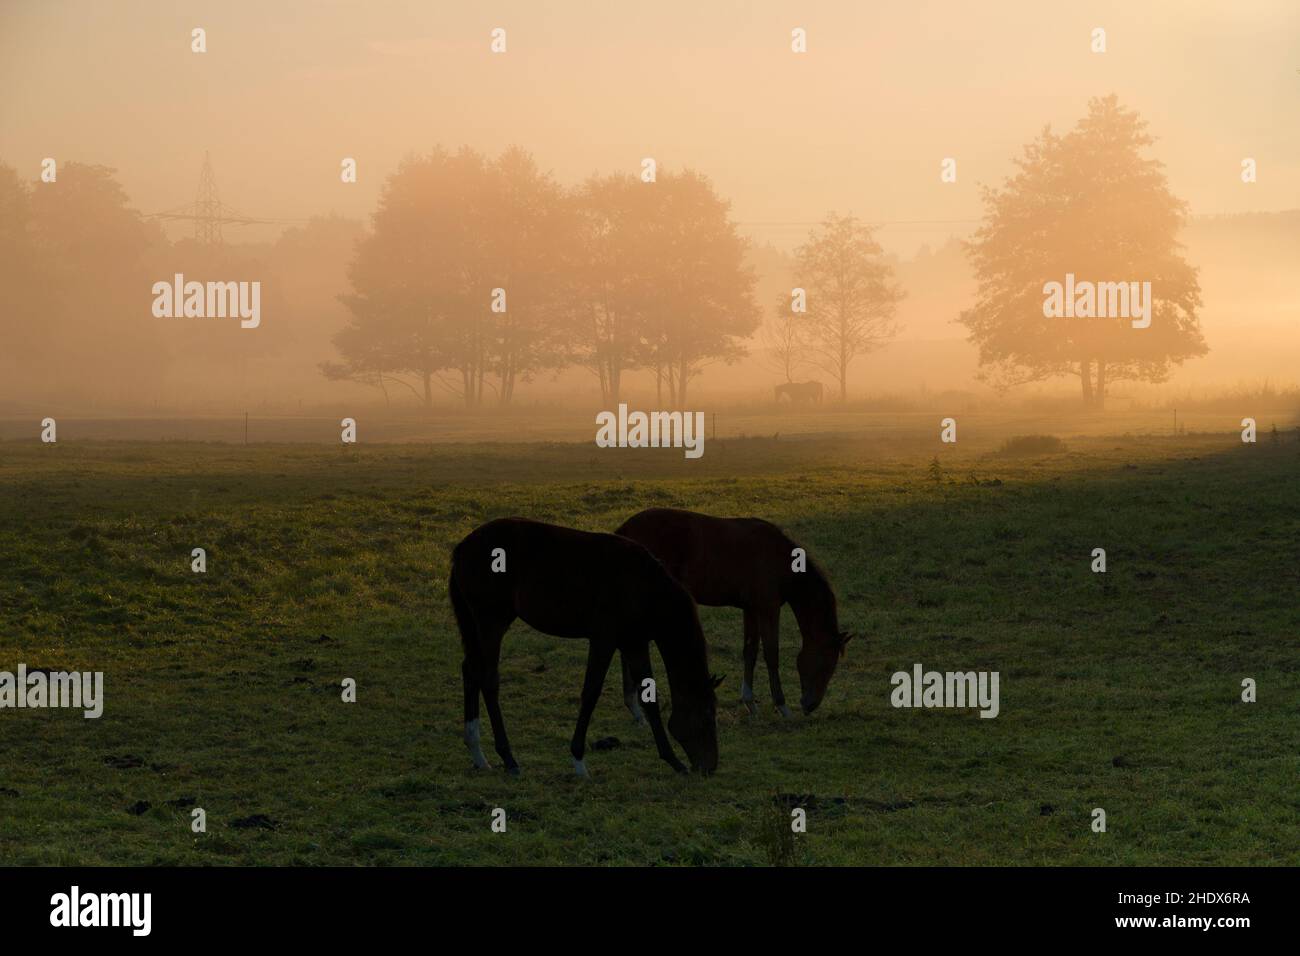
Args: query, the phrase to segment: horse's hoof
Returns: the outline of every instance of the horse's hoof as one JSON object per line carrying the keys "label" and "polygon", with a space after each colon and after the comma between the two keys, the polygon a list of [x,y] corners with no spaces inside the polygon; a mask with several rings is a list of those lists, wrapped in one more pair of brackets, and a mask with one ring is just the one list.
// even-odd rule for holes
{"label": "horse's hoof", "polygon": [[758,710],[753,700],[743,700],[742,702],[750,716],[757,716]]}
{"label": "horse's hoof", "polygon": [[783,718],[792,718],[793,715],[790,709],[784,704],[780,704],[777,708]]}
{"label": "horse's hoof", "polygon": [[516,778],[521,776],[521,770],[520,766],[516,764],[507,768],[508,772],[511,776]]}
{"label": "horse's hoof", "polygon": [[589,775],[583,760],[575,759],[574,762],[574,770],[577,777],[584,778],[588,778]]}

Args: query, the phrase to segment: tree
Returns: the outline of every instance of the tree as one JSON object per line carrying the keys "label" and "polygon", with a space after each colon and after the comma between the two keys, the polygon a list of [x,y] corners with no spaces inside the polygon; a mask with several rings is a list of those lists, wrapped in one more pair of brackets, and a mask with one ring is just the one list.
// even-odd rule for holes
{"label": "tree", "polygon": [[856,358],[879,348],[898,332],[894,317],[904,293],[893,281],[893,270],[883,258],[883,251],[875,240],[871,229],[851,215],[842,216],[832,213],[811,233],[807,242],[796,250],[795,286],[804,289],[807,297],[806,338],[812,360],[838,381],[841,402],[846,401],[849,367]]}
{"label": "tree", "polygon": [[0,165],[0,288],[5,289],[6,311],[13,319],[6,324],[3,346],[0,350],[0,377],[10,383],[22,368],[28,368],[43,352],[41,340],[46,324],[34,320],[48,301],[51,287],[42,262],[36,251],[31,208],[31,188],[11,166]]}
{"label": "tree", "polygon": [[[341,298],[351,313],[350,323],[334,339],[345,361],[321,366],[327,376],[382,384],[386,379],[410,386],[428,407],[435,387],[445,388],[473,408],[483,405],[485,386],[494,390],[503,404],[511,401],[516,384],[538,369],[560,363],[562,352],[558,315],[566,306],[560,272],[569,229],[560,188],[519,149],[509,149],[495,162],[466,147],[452,155],[439,147],[426,156],[408,159],[385,184],[369,236],[359,244],[349,275],[353,291]],[[505,311],[493,311],[495,302],[503,302]],[[414,387],[402,375],[415,375]],[[504,289],[503,301],[493,294]]]}
{"label": "tree", "polygon": [[705,365],[713,361],[734,362],[746,354],[742,343],[759,325],[759,310],[752,293],[757,278],[745,262],[746,246],[729,217],[729,204],[716,195],[708,178],[689,170],[679,174],[660,173],[657,182],[641,186],[653,192],[654,203],[643,230],[639,230],[639,263],[653,281],[640,284],[644,365],[655,368],[659,403],[663,404],[663,385],[667,385],[671,407],[683,408],[690,380],[699,375]]}
{"label": "tree", "polygon": [[[426,407],[431,406],[435,384],[459,394],[469,406],[474,404],[476,378],[482,363],[452,346],[447,326],[463,312],[463,284],[457,259],[467,247],[466,226],[469,216],[464,203],[468,182],[481,175],[484,159],[468,149],[452,155],[439,147],[424,157],[408,157],[384,183],[369,233],[358,245],[347,274],[353,291],[339,297],[350,313],[348,324],[333,337],[343,363],[322,363],[322,370],[328,378],[377,383],[386,376],[412,390]],[[460,390],[439,373],[454,368],[461,372]],[[405,379],[404,375],[414,375],[415,385]]]}
{"label": "tree", "polygon": [[571,307],[565,267],[571,261],[576,235],[576,217],[561,188],[550,175],[540,171],[530,154],[517,147],[509,147],[489,168],[488,188],[481,196],[476,215],[484,271],[491,288],[505,291],[505,311],[490,313],[489,365],[497,380],[495,385],[500,404],[510,404],[519,381],[528,381],[539,370],[558,367],[565,363],[565,332],[563,319]]}
{"label": "tree", "polygon": [[653,191],[631,174],[614,174],[606,177],[592,176],[574,194],[571,200],[577,220],[577,239],[572,267],[574,304],[569,349],[570,360],[592,372],[599,379],[604,407],[614,407],[620,400],[623,373],[637,367],[641,353],[643,328],[655,278],[642,255]]}
{"label": "tree", "polygon": [[[1088,115],[1063,137],[1046,128],[1015,163],[1018,170],[1000,189],[984,188],[985,221],[967,247],[978,282],[977,302],[959,316],[979,350],[983,377],[999,388],[1068,374],[1079,375],[1084,404],[1102,408],[1108,383],[1118,380],[1165,381],[1172,366],[1206,352],[1196,313],[1201,301],[1195,270],[1181,257],[1177,235],[1186,218],[1186,205],[1170,193],[1161,163],[1141,154],[1154,141],[1137,113],[1123,109],[1114,95],[1090,100]],[[1044,301],[1048,282],[1064,283],[1068,273],[1081,283],[1151,282],[1150,327],[1135,329],[1129,316],[1044,317]]]}
{"label": "tree", "polygon": [[38,272],[23,278],[30,323],[37,327],[42,369],[38,387],[70,399],[128,402],[145,400],[161,380],[168,356],[150,309],[152,283],[170,274],[155,256],[166,244],[158,225],[145,222],[129,201],[112,168],[69,161],[59,165],[56,182],[34,184],[28,205],[31,255]]}
{"label": "tree", "polygon": [[790,294],[780,293],[777,298],[772,319],[760,328],[760,338],[766,354],[766,364],[782,375],[787,383],[794,381],[794,372],[805,364],[807,348],[805,341],[804,314],[793,311]]}

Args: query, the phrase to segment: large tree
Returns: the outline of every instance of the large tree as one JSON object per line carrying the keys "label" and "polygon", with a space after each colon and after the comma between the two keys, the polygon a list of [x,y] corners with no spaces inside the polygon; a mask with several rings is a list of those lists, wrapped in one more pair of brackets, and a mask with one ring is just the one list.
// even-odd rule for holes
{"label": "large tree", "polygon": [[[1186,217],[1186,205],[1171,194],[1160,162],[1142,154],[1153,141],[1143,120],[1111,96],[1090,100],[1088,115],[1063,137],[1046,128],[1015,163],[1018,171],[999,189],[984,188],[985,221],[967,247],[978,282],[977,301],[958,318],[979,348],[982,376],[999,388],[1070,374],[1079,376],[1084,403],[1102,407],[1108,383],[1124,379],[1165,381],[1172,366],[1206,351],[1196,315],[1201,301],[1195,270],[1183,258],[1177,237]],[[1130,316],[1044,317],[1048,282],[1064,283],[1068,273],[1079,283],[1151,283],[1151,326],[1135,329]]]}
{"label": "large tree", "polygon": [[[161,230],[132,208],[112,168],[69,161],[59,164],[56,181],[33,184],[25,207],[18,195],[8,190],[16,213],[28,215],[26,235],[31,248],[19,258],[34,268],[6,292],[30,310],[25,320],[36,328],[41,371],[38,393],[89,402],[137,403],[153,397],[166,365],[167,351],[150,308],[152,283],[172,275],[162,258],[165,242]],[[31,345],[31,330],[16,333],[14,344],[21,349],[25,338]]]}
{"label": "large tree", "polygon": [[565,319],[571,308],[566,270],[575,244],[576,216],[562,189],[548,173],[541,172],[530,154],[517,147],[510,147],[489,167],[488,188],[481,194],[475,220],[479,223],[480,261],[491,288],[505,290],[505,310],[489,313],[490,325],[489,363],[500,403],[511,403],[517,384],[544,369],[560,367],[565,361]]}
{"label": "large tree", "polygon": [[666,384],[670,406],[684,408],[690,381],[700,374],[705,365],[715,361],[733,362],[745,355],[743,341],[757,329],[761,315],[754,298],[755,275],[746,262],[747,242],[739,236],[729,214],[729,203],[717,196],[708,178],[689,170],[678,174],[660,173],[657,182],[642,185],[652,192],[653,203],[639,236],[639,264],[654,281],[643,287],[642,330],[644,365],[655,370],[660,404],[664,402],[663,389]]}
{"label": "large tree", "polygon": [[[468,309],[471,238],[470,194],[485,175],[485,157],[466,148],[453,155],[439,147],[424,156],[407,158],[384,184],[369,234],[360,242],[347,274],[353,291],[339,297],[350,312],[350,321],[333,339],[345,362],[323,364],[326,376],[370,382],[397,381],[411,388],[428,407],[438,386],[460,395],[468,406],[477,404],[486,350],[470,317],[481,318],[486,309]],[[443,373],[459,374],[449,380]]]}
{"label": "large tree", "polygon": [[620,401],[623,373],[637,367],[642,358],[642,334],[655,278],[644,256],[644,237],[654,192],[632,174],[614,174],[604,177],[592,176],[571,197],[578,227],[570,270],[574,306],[568,354],[576,364],[591,371],[599,379],[604,407],[613,407]]}
{"label": "large tree", "polygon": [[883,250],[875,240],[871,228],[849,215],[842,216],[832,213],[811,233],[807,242],[796,250],[795,284],[806,291],[805,339],[811,360],[835,378],[842,402],[846,399],[850,364],[858,357],[881,347],[898,331],[893,317],[904,293],[893,280],[893,270],[883,257]]}
{"label": "large tree", "polygon": [[399,381],[409,386],[430,406],[435,388],[442,387],[475,408],[483,404],[486,386],[504,403],[511,401],[516,384],[541,368],[557,365],[562,355],[559,314],[566,306],[561,270],[570,227],[560,188],[520,150],[511,148],[494,161],[466,147],[452,155],[439,147],[426,156],[408,159],[385,184],[369,235],[359,245],[349,275],[353,291],[342,297],[352,320],[334,340],[346,361],[322,366],[327,375],[369,382]]}
{"label": "large tree", "polygon": [[38,315],[48,314],[54,289],[45,264],[37,253],[31,209],[31,186],[11,167],[0,163],[0,286],[6,297],[5,310],[10,318],[0,339],[0,374],[8,384],[25,368],[30,368],[48,346],[41,343],[46,330],[46,322],[36,321]]}

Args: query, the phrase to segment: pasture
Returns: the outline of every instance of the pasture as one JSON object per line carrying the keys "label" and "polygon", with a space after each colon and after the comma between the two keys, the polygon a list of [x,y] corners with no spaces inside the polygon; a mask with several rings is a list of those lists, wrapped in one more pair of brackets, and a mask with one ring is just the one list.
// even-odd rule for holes
{"label": "pasture", "polygon": [[[1169,864],[1300,864],[1300,722],[1300,447],[1294,428],[1245,446],[1231,427],[1182,436],[1071,434],[1057,451],[997,455],[1004,438],[1046,429],[1004,423],[942,448],[929,415],[923,428],[892,423],[887,436],[725,437],[689,463],[678,450],[598,449],[586,441],[372,444],[358,446],[82,440],[0,442],[0,666],[104,671],[104,717],[54,710],[0,711],[0,862],[7,864],[480,864]],[[827,568],[839,594],[842,625],[858,633],[816,714],[784,720],[772,710],[760,661],[755,718],[739,704],[741,612],[700,609],[719,688],[720,769],[711,779],[675,777],[622,707],[615,668],[590,726],[586,780],[573,777],[569,752],[587,644],[548,638],[515,623],[503,644],[501,700],[522,777],[504,775],[484,733],[492,771],[475,773],[462,743],[460,648],[446,593],[450,548],[482,521],[513,514],[604,532],[650,505],[767,518],[780,524]],[[935,670],[999,670],[1001,715],[890,707],[890,675],[918,663]],[[782,667],[789,694],[799,639],[788,609],[782,619]],[[808,809],[808,833],[789,838],[791,806]],[[193,806],[207,811],[207,834],[190,832]],[[207,573],[190,572],[193,547],[207,549]],[[1090,572],[1095,547],[1107,549],[1108,573]],[[1241,702],[1244,677],[1258,682],[1258,703]],[[492,808],[507,810],[507,832],[491,832]],[[1094,807],[1106,809],[1107,833],[1091,832]],[[356,679],[357,703],[342,702],[340,682]]]}

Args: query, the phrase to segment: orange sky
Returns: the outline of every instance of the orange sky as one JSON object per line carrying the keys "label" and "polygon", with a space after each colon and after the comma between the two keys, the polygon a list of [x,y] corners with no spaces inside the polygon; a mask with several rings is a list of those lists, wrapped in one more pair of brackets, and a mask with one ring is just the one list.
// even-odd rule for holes
{"label": "orange sky", "polygon": [[[0,159],[34,178],[44,155],[111,164],[139,208],[149,213],[192,201],[204,150],[210,150],[224,201],[252,216],[296,218],[329,211],[368,217],[383,178],[407,151],[466,143],[491,152],[518,142],[567,183],[594,171],[635,170],[644,155],[672,168],[686,163],[709,174],[744,223],[807,222],[834,208],[872,220],[944,220],[936,225],[894,225],[880,234],[885,246],[901,252],[970,228],[957,221],[979,216],[978,183],[1000,181],[1013,157],[1046,121],[1062,129],[1082,116],[1088,96],[1114,91],[1150,121],[1174,191],[1199,213],[1292,209],[1300,197],[1300,8],[1295,1],[1086,3],[655,2],[447,3],[431,2],[90,2],[5,0],[0,15]],[[753,235],[787,246],[803,237],[804,227],[752,226]],[[339,161],[348,155],[360,161],[360,183],[339,183]],[[939,183],[939,161],[947,155],[959,160],[957,184]],[[1243,186],[1238,171],[1245,155],[1259,161],[1259,183]],[[507,29],[508,53],[489,53],[489,30]],[[809,53],[790,53],[790,30],[808,30]],[[190,29],[207,29],[208,53],[190,53]],[[1109,52],[1090,53],[1090,30],[1105,27]],[[227,240],[270,238],[278,231],[245,227]]]}

